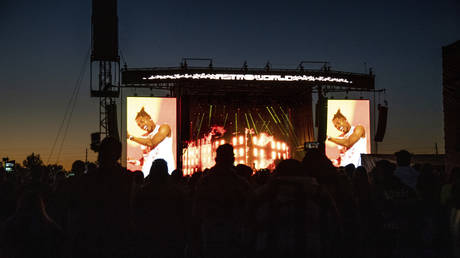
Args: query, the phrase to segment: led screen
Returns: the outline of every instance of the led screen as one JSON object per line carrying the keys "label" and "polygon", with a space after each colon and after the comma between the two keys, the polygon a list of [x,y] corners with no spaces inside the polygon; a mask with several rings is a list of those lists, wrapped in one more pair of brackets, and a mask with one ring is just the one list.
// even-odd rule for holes
{"label": "led screen", "polygon": [[141,170],[146,178],[149,175],[152,162],[157,159],[164,159],[167,163],[169,175],[176,167],[176,135],[176,98],[147,97],[127,97],[127,168],[132,171]]}
{"label": "led screen", "polygon": [[265,105],[248,101],[247,103],[233,102],[223,99],[221,104],[217,103],[210,104],[203,101],[197,101],[190,104],[190,128],[189,132],[190,138],[187,142],[187,147],[182,150],[182,166],[185,176],[215,166],[215,157],[217,148],[224,144],[232,144],[234,151],[235,165],[244,164],[255,170],[264,169],[274,169],[276,161],[291,158],[293,151],[301,142],[302,131],[295,128],[296,121],[294,116],[295,110],[299,108],[287,104],[269,103]]}
{"label": "led screen", "polygon": [[370,135],[370,119],[369,100],[328,100],[327,107],[327,131],[326,154],[335,166],[345,166],[352,163],[357,167],[361,165],[361,154],[368,154],[371,152]]}

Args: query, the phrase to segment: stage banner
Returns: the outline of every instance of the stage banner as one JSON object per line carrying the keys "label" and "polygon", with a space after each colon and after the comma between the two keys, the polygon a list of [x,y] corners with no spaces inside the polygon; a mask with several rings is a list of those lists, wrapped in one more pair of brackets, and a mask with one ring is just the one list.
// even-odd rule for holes
{"label": "stage banner", "polygon": [[127,158],[127,169],[132,171],[141,170],[146,178],[149,174],[153,162],[158,159],[162,159],[166,161],[169,175],[176,167],[177,140],[176,117],[176,99],[163,97],[128,97],[127,100]]}
{"label": "stage banner", "polygon": [[345,166],[353,163],[356,167],[361,165],[361,154],[371,154],[371,148],[370,115],[370,104],[369,100],[339,100],[329,99],[327,105],[327,129],[326,152],[327,157],[333,162],[334,166]]}

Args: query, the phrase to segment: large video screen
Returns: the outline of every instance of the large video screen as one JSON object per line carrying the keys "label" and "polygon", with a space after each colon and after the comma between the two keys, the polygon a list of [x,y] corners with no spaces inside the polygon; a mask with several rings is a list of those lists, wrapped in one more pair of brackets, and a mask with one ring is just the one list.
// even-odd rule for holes
{"label": "large video screen", "polygon": [[328,100],[327,107],[327,130],[326,153],[327,157],[332,161],[335,166],[345,166],[353,163],[356,167],[361,165],[361,154],[369,154],[371,150],[370,115],[369,100]]}
{"label": "large video screen", "polygon": [[141,170],[146,178],[149,175],[152,164],[156,159],[162,159],[166,161],[168,168],[168,173],[171,174],[176,168],[176,145],[177,140],[176,125],[176,98],[147,97],[127,97],[127,169],[132,171]]}

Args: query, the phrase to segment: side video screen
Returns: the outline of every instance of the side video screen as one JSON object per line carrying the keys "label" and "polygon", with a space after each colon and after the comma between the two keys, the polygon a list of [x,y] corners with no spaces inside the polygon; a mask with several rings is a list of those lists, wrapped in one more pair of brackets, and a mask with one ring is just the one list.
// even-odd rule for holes
{"label": "side video screen", "polygon": [[327,130],[326,153],[327,157],[332,161],[335,166],[345,166],[353,163],[356,167],[361,165],[361,154],[371,154],[371,148],[370,117],[369,100],[328,100],[327,107]]}
{"label": "side video screen", "polygon": [[149,174],[153,162],[158,159],[162,159],[166,161],[169,175],[176,169],[177,138],[176,117],[176,98],[146,97],[127,97],[127,169],[132,171],[141,170],[146,178]]}

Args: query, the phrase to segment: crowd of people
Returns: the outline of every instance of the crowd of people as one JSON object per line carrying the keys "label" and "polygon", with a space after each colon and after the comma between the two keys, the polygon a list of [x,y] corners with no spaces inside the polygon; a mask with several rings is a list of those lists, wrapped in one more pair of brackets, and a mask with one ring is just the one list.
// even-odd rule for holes
{"label": "crowd of people", "polygon": [[0,235],[0,257],[207,257],[426,257],[460,257],[460,168],[453,169],[445,178],[429,164],[412,167],[409,151],[397,152],[397,165],[385,160],[379,160],[371,171],[351,165],[339,168],[334,167],[329,159],[319,150],[309,150],[302,162],[292,159],[278,161],[274,171],[264,170],[256,171],[245,165],[234,166],[233,146],[226,144],[216,149],[216,166],[186,177],[177,169],[169,176],[167,163],[160,159],[153,161],[148,177],[144,178],[142,171],[128,171],[119,164],[121,143],[111,137],[102,140],[97,166],[88,166],[82,161],[73,162],[72,173],[76,175],[68,178],[62,171],[51,175],[41,164],[30,168],[30,177],[20,177],[2,171],[0,181],[0,217],[2,224]]}

